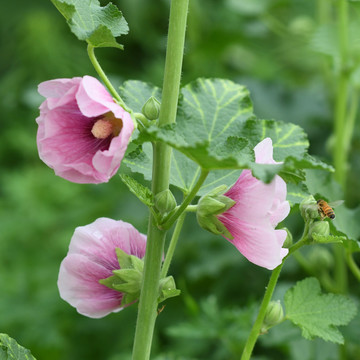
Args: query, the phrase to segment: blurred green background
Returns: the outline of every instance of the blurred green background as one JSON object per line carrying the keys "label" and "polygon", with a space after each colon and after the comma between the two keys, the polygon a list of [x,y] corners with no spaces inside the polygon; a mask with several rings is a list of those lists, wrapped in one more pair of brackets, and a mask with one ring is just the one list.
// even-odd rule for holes
{"label": "blurred green background", "polygon": [[[96,75],[87,57],[85,43],[77,40],[70,31],[65,21],[49,0],[15,0],[1,4],[0,98],[1,123],[0,144],[0,332],[7,333],[32,352],[38,360],[130,359],[137,305],[99,320],[88,319],[79,314],[59,297],[56,284],[59,265],[65,255],[75,227],[93,222],[96,218],[105,216],[130,222],[142,232],[146,233],[147,209],[130,194],[116,175],[107,185],[77,185],[59,178],[38,158],[36,142],[38,107],[43,100],[37,92],[37,84],[48,79],[90,75]],[[336,13],[335,2],[328,1],[329,17],[324,19],[321,0],[191,0],[182,81],[183,85],[199,77],[224,77],[247,85],[251,92],[256,114],[260,117],[288,121],[301,125],[308,134],[311,144],[310,152],[331,163],[330,155],[335,85],[333,71],[336,67],[335,39],[324,29],[323,22],[331,22],[331,12]],[[153,359],[197,359],[230,360],[239,358],[270,272],[249,263],[226,240],[199,229],[192,214],[189,214],[171,270],[182,293],[180,297],[166,301],[166,306],[158,319],[154,340]],[[125,45],[125,52],[114,49],[101,49],[96,52],[100,62],[116,85],[127,79],[137,79],[161,86],[163,70],[168,19],[169,1],[121,0],[114,2],[122,11],[130,27],[130,34],[119,41]],[[254,359],[327,360],[346,359],[338,354],[347,353],[348,359],[360,359],[360,316],[343,331],[347,340],[346,351],[322,340],[308,341],[300,338],[300,331],[287,322],[273,329],[261,338],[254,354]],[[359,121],[357,123],[351,149],[346,199],[350,207],[359,205],[360,145]],[[284,268],[277,291],[279,298],[290,286],[307,275],[292,258]],[[325,248],[315,247],[314,254],[306,254],[314,266],[324,259],[314,271],[322,271],[332,264],[331,253]],[[300,216],[295,211],[285,222],[296,237],[302,229]],[[351,297],[359,298],[359,284],[350,276]],[[354,59],[360,58],[360,34],[358,40],[351,43]],[[360,18],[358,5],[354,3],[352,13],[353,26]]]}

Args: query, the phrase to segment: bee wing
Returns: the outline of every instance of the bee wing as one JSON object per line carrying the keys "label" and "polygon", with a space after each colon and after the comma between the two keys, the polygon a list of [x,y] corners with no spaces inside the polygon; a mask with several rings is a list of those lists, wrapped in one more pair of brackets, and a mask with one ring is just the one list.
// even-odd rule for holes
{"label": "bee wing", "polygon": [[344,200],[339,200],[335,201],[328,203],[329,206],[333,208],[343,204],[344,202]]}
{"label": "bee wing", "polygon": [[318,204],[316,203],[314,204],[308,204],[304,205],[305,208],[311,210],[317,210],[318,208]]}

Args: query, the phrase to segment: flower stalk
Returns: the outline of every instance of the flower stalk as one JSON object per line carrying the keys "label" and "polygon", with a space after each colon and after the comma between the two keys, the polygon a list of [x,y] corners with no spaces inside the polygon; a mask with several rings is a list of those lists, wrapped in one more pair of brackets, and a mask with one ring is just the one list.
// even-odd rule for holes
{"label": "flower stalk", "polygon": [[[160,280],[161,263],[164,246],[166,231],[158,228],[154,216],[150,213],[143,279],[134,343],[132,360],[146,360],[150,358],[151,345],[157,313],[159,280]],[[182,65],[185,37],[186,24],[188,7],[188,0],[172,0],[170,10],[169,28],[162,97],[159,120],[159,125],[175,123],[178,100]],[[165,144],[161,143],[153,143],[153,174],[152,191],[154,195],[168,189],[169,185],[171,154],[171,148]]]}
{"label": "flower stalk", "polygon": [[105,73],[101,67],[95,55],[94,48],[91,44],[88,44],[87,49],[88,55],[91,62],[94,68],[100,77],[111,94],[121,107],[122,106],[125,110],[129,111],[129,110],[124,102],[116,90],[113,86]]}
{"label": "flower stalk", "polygon": [[290,247],[289,252],[283,260],[281,264],[273,270],[262,301],[259,312],[256,319],[246,343],[240,360],[250,360],[251,355],[257,340],[261,332],[262,327],[265,316],[279,277],[282,268],[287,257],[307,243],[308,239],[308,224],[306,224],[304,230],[302,238],[296,243]]}

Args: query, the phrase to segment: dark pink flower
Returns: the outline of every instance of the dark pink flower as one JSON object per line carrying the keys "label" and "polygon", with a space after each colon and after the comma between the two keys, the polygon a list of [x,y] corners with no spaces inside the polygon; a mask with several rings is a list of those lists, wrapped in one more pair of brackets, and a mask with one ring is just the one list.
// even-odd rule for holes
{"label": "dark pink flower", "polygon": [[88,76],[69,79],[57,79],[44,82],[39,85],[38,92],[47,99],[40,105],[40,115],[36,120],[38,124],[37,142],[40,158],[60,176],[70,181],[78,183],[99,183],[106,182],[117,172],[127,147],[131,135],[134,129],[134,124],[129,113],[115,102],[102,84],[95,78]]}
{"label": "dark pink flower", "polygon": [[[251,170],[244,170],[237,181],[224,195],[235,201],[235,205],[217,217],[223,224],[233,237],[233,239],[228,239],[247,259],[255,264],[271,270],[281,264],[282,260],[287,254],[289,250],[282,247],[287,235],[286,230],[275,230],[276,225],[287,216],[290,210],[290,206],[286,199],[287,190],[285,181],[277,174],[271,183],[266,184],[252,176]],[[272,164],[276,163],[273,159],[273,150],[271,138],[266,138],[254,148],[257,163]]]}
{"label": "dark pink flower", "polygon": [[76,308],[79,313],[92,318],[100,318],[112,312],[116,312],[122,309],[121,304],[123,293],[109,288],[99,283],[99,280],[107,278],[113,275],[112,271],[120,269],[115,249],[120,248],[127,254],[136,256],[141,259],[145,256],[146,240],[146,236],[138,232],[131,224],[106,218],[100,218],[91,224],[76,228],[70,243],[68,254],[62,262],[60,268],[58,282],[58,286],[61,298]]}

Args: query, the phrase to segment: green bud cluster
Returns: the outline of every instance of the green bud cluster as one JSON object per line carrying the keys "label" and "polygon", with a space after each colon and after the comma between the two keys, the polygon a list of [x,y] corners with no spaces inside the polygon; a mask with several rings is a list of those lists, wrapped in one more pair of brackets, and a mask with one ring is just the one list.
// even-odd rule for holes
{"label": "green bud cluster", "polygon": [[317,203],[315,199],[312,195],[311,195],[306,198],[300,203],[300,212],[302,217],[304,218],[305,222],[311,222],[316,219],[319,218],[319,215]]}

